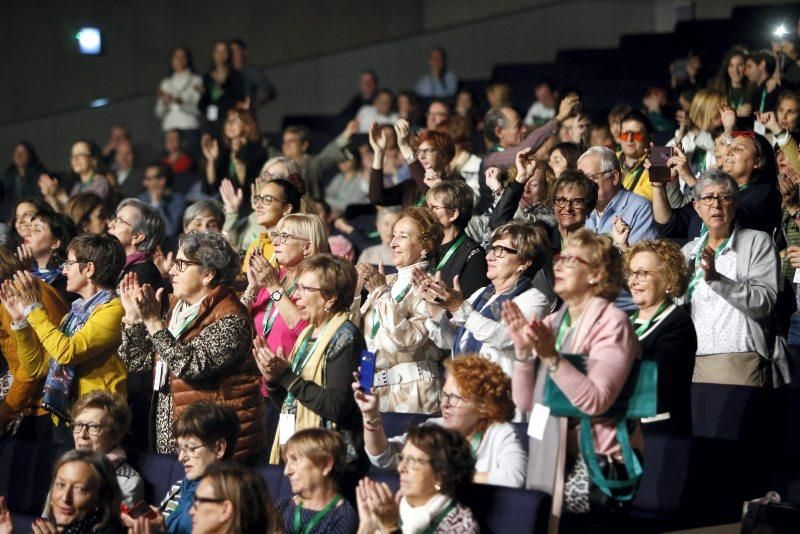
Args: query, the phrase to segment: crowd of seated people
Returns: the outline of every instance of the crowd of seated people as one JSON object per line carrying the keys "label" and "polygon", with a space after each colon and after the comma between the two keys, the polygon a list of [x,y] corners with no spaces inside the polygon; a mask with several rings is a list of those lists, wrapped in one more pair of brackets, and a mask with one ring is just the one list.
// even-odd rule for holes
{"label": "crowd of seated people", "polygon": [[[374,70],[361,72],[358,91],[341,114],[340,133],[314,154],[314,133],[301,124],[284,127],[280,146],[271,146],[254,113],[276,95],[265,74],[247,63],[244,41],[214,42],[209,71],[196,73],[190,49],[171,50],[170,74],[159,83],[154,111],[162,125],[164,153],[152,162],[139,162],[130,131],[116,125],[104,147],[88,138],[73,141],[67,173],[52,172],[38,157],[34,142],[18,141],[0,184],[0,244],[0,436],[72,449],[59,459],[34,532],[216,532],[477,533],[479,520],[463,495],[474,484],[533,489],[552,495],[551,529],[619,528],[629,516],[642,478],[647,435],[693,436],[692,387],[704,384],[769,391],[789,383],[791,356],[800,351],[800,302],[794,269],[800,268],[800,93],[797,88],[799,34],[777,37],[771,50],[732,48],[706,84],[701,57],[693,54],[652,84],[639,102],[621,102],[609,111],[596,109],[578,90],[544,79],[530,87],[536,100],[527,109],[515,109],[510,86],[496,80],[481,98],[460,83],[443,48],[433,48],[414,90],[382,87]],[[144,479],[128,461],[129,453],[173,455],[186,473],[160,500],[145,503]],[[253,466],[279,465],[291,485],[291,497],[272,497]],[[398,434],[386,424],[394,412],[420,418]],[[13,512],[0,496],[0,532],[13,531]],[[702,417],[744,418],[746,414],[705,411]],[[399,476],[399,493],[374,473]]]}

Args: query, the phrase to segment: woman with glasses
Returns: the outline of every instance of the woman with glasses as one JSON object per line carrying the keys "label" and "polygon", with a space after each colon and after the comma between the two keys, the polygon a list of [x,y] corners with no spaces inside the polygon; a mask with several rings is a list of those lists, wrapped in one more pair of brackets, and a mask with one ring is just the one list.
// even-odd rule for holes
{"label": "woman with glasses", "polygon": [[[435,425],[458,432],[469,443],[476,460],[474,482],[513,487],[524,487],[527,456],[510,422],[514,414],[514,406],[510,397],[511,379],[499,365],[477,355],[470,355],[454,359],[445,360],[446,379],[440,395],[441,417],[429,419],[422,426]],[[407,434],[387,438],[382,424],[377,399],[372,393],[361,390],[359,382],[352,385],[357,405],[361,411],[365,426],[364,441],[366,451],[372,464],[383,469],[398,469],[398,456],[407,440]]]}
{"label": "woman with glasses", "polygon": [[67,216],[47,210],[32,216],[29,232],[25,237],[22,245],[17,248],[17,254],[21,262],[27,266],[33,275],[54,287],[66,301],[75,301],[75,295],[68,294],[67,281],[62,271],[62,263],[66,256],[67,247],[75,234],[75,228],[71,220]]}
{"label": "woman with glasses", "polygon": [[422,271],[416,271],[413,279],[415,291],[420,293],[426,304],[429,318],[425,321],[431,338],[439,348],[452,351],[453,355],[477,353],[497,363],[510,377],[513,371],[514,348],[510,335],[500,317],[502,303],[511,300],[517,303],[527,319],[541,319],[553,310],[554,301],[532,286],[532,280],[542,267],[546,256],[546,242],[542,232],[523,222],[512,222],[499,227],[493,234],[487,257],[489,285],[470,293],[451,290]]}
{"label": "woman with glasses", "polygon": [[[198,402],[186,408],[172,425],[172,433],[175,437],[178,460],[184,467],[186,477],[173,485],[159,507],[150,506],[156,518],[149,520],[151,531],[172,534],[189,534],[193,532],[192,510],[197,506],[204,506],[204,503],[195,504],[201,481],[211,465],[221,460],[228,460],[232,458],[241,426],[233,409],[214,402]],[[135,520],[126,514],[122,514],[122,522],[129,527],[134,527]]]}
{"label": "woman with glasses", "polygon": [[400,531],[400,524],[404,532],[430,532],[440,534],[475,534],[481,530],[470,509],[458,502],[475,475],[476,460],[468,443],[458,432],[435,425],[423,425],[410,428],[401,452],[397,457],[397,466],[400,477],[400,501],[396,500],[395,495],[386,483],[378,483],[366,478],[360,481],[356,492],[359,512],[361,532],[391,532]]}
{"label": "woman with glasses", "polygon": [[550,252],[557,255],[561,250],[563,241],[583,227],[589,215],[595,208],[597,200],[597,184],[580,171],[567,170],[558,178],[552,188],[552,197],[556,222],[556,227],[550,232],[549,239]]}
{"label": "woman with glasses", "polygon": [[457,276],[465,295],[469,295],[486,284],[486,255],[482,247],[468,236],[464,231],[472,216],[474,205],[474,193],[468,184],[461,180],[436,183],[426,194],[426,207],[435,217],[443,229],[444,235],[432,262],[433,272],[441,272],[441,278],[451,284]]}
{"label": "woman with glasses", "polygon": [[[542,320],[528,321],[513,302],[504,303],[503,316],[516,350],[512,383],[513,399],[519,410],[533,413],[532,437],[529,441],[529,456],[527,487],[546,491],[554,496],[553,516],[561,516],[562,503],[567,512],[584,516],[590,512],[623,511],[626,502],[601,493],[590,476],[579,439],[579,421],[550,416],[542,404],[545,382],[548,377],[575,407],[590,418],[591,449],[587,454],[601,455],[604,463],[600,468],[604,476],[626,481],[635,475],[626,471],[623,453],[638,454],[642,449],[641,432],[623,427],[630,433],[629,440],[619,440],[618,432],[619,419],[601,416],[610,409],[623,389],[635,360],[639,357],[640,349],[631,321],[613,302],[623,283],[623,259],[609,237],[582,228],[565,239],[561,255],[555,261],[555,291],[564,302],[560,310]],[[587,372],[579,370],[566,355],[580,355],[585,357]],[[604,516],[592,514],[589,518],[601,520]],[[624,491],[611,494],[626,496]]]}
{"label": "woman with glasses", "polygon": [[389,138],[379,125],[375,124],[370,131],[369,138],[374,155],[370,179],[369,199],[373,204],[383,205],[422,206],[425,202],[425,194],[429,188],[447,178],[448,166],[455,155],[455,146],[451,137],[446,133],[432,130],[428,130],[419,137],[416,152],[411,145],[411,131],[407,121],[400,119],[394,125],[399,150],[409,167],[412,178],[390,188],[384,188],[383,179],[384,158],[389,147]]}
{"label": "woman with glasses", "polygon": [[130,429],[131,413],[125,400],[103,391],[94,391],[80,398],[73,406],[71,411],[72,421],[71,429],[73,434],[75,449],[91,450],[106,456],[114,468],[123,503],[133,505],[144,499],[144,481],[139,474],[127,461],[127,456],[120,443]]}
{"label": "woman with glasses", "polygon": [[161,454],[172,454],[175,450],[175,437],[171,431],[173,422],[192,404],[205,399],[235,408],[243,430],[236,445],[235,456],[238,461],[254,462],[262,457],[266,442],[263,401],[258,388],[258,372],[250,355],[252,331],[250,315],[233,292],[233,284],[239,270],[239,258],[221,234],[207,232],[186,234],[181,239],[175,262],[170,272],[173,289],[166,320],[162,320],[162,300],[167,298],[162,289],[156,292],[151,285],[140,285],[134,272],[126,275],[118,288],[125,312],[120,355],[131,373],[153,370],[154,409],[150,421],[150,447]]}
{"label": "woman with glasses", "polygon": [[231,462],[216,462],[208,468],[196,490],[193,505],[190,509],[193,534],[210,534],[220,532],[266,534],[279,534],[284,532],[283,520],[273,504],[266,483],[257,473]]}
{"label": "woman with glasses", "polygon": [[284,457],[285,462],[284,473],[290,482],[292,496],[281,499],[277,505],[287,531],[292,532],[318,533],[331,532],[342,534],[355,534],[358,526],[358,518],[354,509],[341,492],[341,485],[346,466],[346,445],[338,433],[319,428],[301,430],[286,442]]}
{"label": "woman with glasses", "polygon": [[72,145],[70,154],[70,167],[75,184],[72,188],[69,195],[62,187],[58,179],[45,173],[39,177],[39,187],[45,200],[56,212],[63,213],[66,205],[70,197],[86,191],[94,192],[106,203],[110,201],[111,184],[104,173],[102,152],[100,148],[94,141],[80,140]]}
{"label": "woman with glasses", "polygon": [[165,237],[165,229],[164,222],[157,210],[141,201],[129,198],[122,201],[118,207],[115,215],[109,222],[108,233],[117,238],[124,247],[126,256],[125,265],[122,274],[135,273],[140,284],[148,284],[157,289],[165,287],[163,278],[152,258],[155,251],[162,243]]}
{"label": "woman with glasses", "polygon": [[267,259],[271,264],[275,265],[275,254],[271,236],[281,218],[292,213],[298,213],[300,209],[301,195],[298,189],[290,182],[284,179],[269,180],[261,178],[256,181],[251,199],[257,223],[266,229],[258,238],[247,245],[241,272],[246,273],[250,263],[250,257],[256,250],[260,251],[260,255]]}
{"label": "woman with glasses", "polygon": [[689,279],[689,272],[680,247],[667,240],[637,242],[626,253],[626,270],[631,297],[638,309],[631,317],[636,335],[641,345],[643,358],[658,362],[658,416],[642,420],[646,432],[692,435],[691,405],[691,386],[697,343],[697,338],[691,317],[684,308],[674,302],[685,293]]}
{"label": "woman with glasses", "polygon": [[318,254],[303,261],[297,270],[296,303],[300,318],[309,324],[300,334],[288,358],[280,352],[272,352],[262,337],[255,338],[253,354],[260,370],[266,381],[270,400],[280,411],[281,422],[275,435],[270,456],[270,464],[280,464],[285,445],[295,432],[305,429],[322,427],[340,432],[347,446],[347,462],[351,464],[359,459],[359,465],[353,468],[362,468],[366,463],[363,451],[361,418],[350,392],[350,381],[365,345],[362,333],[348,318],[356,287],[356,274],[351,262],[326,254]]}
{"label": "woman with glasses", "polygon": [[358,264],[359,284],[366,288],[369,296],[360,308],[360,291],[352,307],[359,310],[369,350],[376,354],[376,373],[374,385],[378,390],[381,412],[432,413],[437,409],[441,381],[438,361],[444,356],[430,338],[426,322],[428,315],[425,303],[418,291],[412,291],[412,277],[416,268],[426,270],[436,266],[431,263],[432,253],[442,241],[443,230],[431,211],[417,207],[405,207],[394,227],[391,246],[398,273],[387,278],[381,269],[368,264]]}
{"label": "woman with glasses", "polygon": [[686,244],[682,250],[692,272],[685,298],[691,306],[692,319],[697,327],[697,357],[695,361],[693,381],[697,382],[762,387],[780,384],[785,376],[782,362],[773,361],[772,341],[768,329],[778,293],[780,272],[779,258],[770,236],[763,232],[739,227],[735,222],[740,187],[732,177],[721,171],[707,171],[700,175],[694,189],[695,196],[694,207],[707,230],[703,235]]}

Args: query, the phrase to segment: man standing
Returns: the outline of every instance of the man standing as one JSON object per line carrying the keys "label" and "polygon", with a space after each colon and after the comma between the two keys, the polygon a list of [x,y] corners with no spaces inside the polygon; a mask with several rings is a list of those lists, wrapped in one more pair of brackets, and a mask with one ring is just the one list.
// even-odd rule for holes
{"label": "man standing", "polygon": [[624,188],[651,201],[653,195],[648,172],[644,167],[644,163],[648,155],[653,129],[652,123],[642,111],[634,110],[626,114],[621,121],[621,129],[619,137],[620,150],[617,154],[622,170],[622,184]]}

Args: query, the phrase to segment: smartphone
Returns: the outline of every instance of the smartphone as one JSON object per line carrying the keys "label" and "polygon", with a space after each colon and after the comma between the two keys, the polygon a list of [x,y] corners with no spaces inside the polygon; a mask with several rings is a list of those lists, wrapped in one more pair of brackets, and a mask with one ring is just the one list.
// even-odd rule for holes
{"label": "smartphone", "polygon": [[157,517],[156,513],[145,500],[141,500],[131,506],[129,506],[123,503],[120,507],[121,509],[121,513],[125,513],[133,519],[136,519],[140,517],[146,517],[149,519],[154,519]]}
{"label": "smartphone", "polygon": [[374,381],[375,371],[375,353],[365,350],[361,352],[359,375],[359,389],[364,392],[371,394]]}
{"label": "smartphone", "polygon": [[667,167],[667,162],[673,155],[673,147],[653,147],[648,157],[648,160],[651,165],[649,172],[650,181],[655,182],[662,183],[671,181],[671,173],[669,167]]}

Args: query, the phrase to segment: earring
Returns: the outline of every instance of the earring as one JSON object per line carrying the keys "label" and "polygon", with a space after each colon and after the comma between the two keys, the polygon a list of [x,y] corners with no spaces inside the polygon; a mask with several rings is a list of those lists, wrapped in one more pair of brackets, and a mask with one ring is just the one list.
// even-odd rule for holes
{"label": "earring", "polygon": [[439,492],[441,491],[441,485],[438,483],[437,482],[434,486],[434,487],[438,493]]}
{"label": "earring", "polygon": [[594,286],[595,285],[598,283],[596,280],[589,280],[590,285]]}

